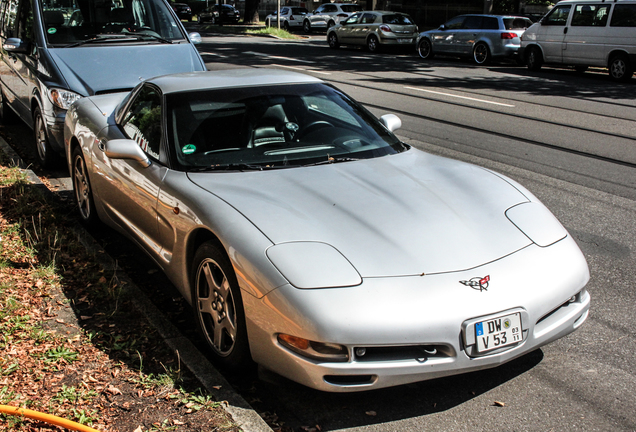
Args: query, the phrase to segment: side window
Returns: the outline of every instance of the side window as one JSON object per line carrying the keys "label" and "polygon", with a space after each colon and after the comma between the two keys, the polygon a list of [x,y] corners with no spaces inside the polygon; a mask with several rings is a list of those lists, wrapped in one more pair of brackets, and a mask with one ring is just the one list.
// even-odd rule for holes
{"label": "side window", "polygon": [[330,13],[335,12],[337,12],[337,7],[334,5],[326,5],[324,8],[324,12]]}
{"label": "side window", "polygon": [[131,105],[123,120],[122,125],[124,131],[127,137],[136,141],[141,148],[149,155],[156,159],[159,159],[160,147],[162,133],[161,124],[162,113],[161,106],[161,96],[157,89],[150,86],[145,86],[139,93]]}
{"label": "side window", "polygon": [[590,5],[586,4],[584,5],[576,5],[573,14],[571,25],[574,26],[606,26],[610,5]]}
{"label": "side window", "polygon": [[15,31],[17,15],[19,0],[10,0],[3,2],[2,19],[2,36],[7,38],[11,37],[15,37]]}
{"label": "side window", "polygon": [[33,40],[33,13],[31,3],[30,1],[22,1],[20,9],[19,14],[19,19],[17,33],[17,37],[21,39],[25,42]]}
{"label": "side window", "polygon": [[349,25],[354,24],[356,24],[359,18],[360,18],[360,14],[353,14],[344,22]]}
{"label": "side window", "polygon": [[452,19],[445,24],[445,28],[448,30],[455,30],[460,29],[462,28],[465,17],[464,16],[460,16]]}
{"label": "side window", "polygon": [[482,24],[481,29],[490,30],[499,30],[500,28],[499,21],[497,18],[491,17],[484,17]]}
{"label": "side window", "polygon": [[375,22],[376,17],[374,14],[366,13],[362,16],[361,24],[371,24]]}
{"label": "side window", "polygon": [[481,29],[482,23],[482,17],[478,16],[467,16],[463,22],[463,28],[466,29]]}
{"label": "side window", "polygon": [[287,15],[288,13],[288,8],[285,8],[281,9],[281,15]]}
{"label": "side window", "polygon": [[564,5],[562,6],[555,6],[552,10],[541,22],[542,25],[565,26],[566,24],[571,7],[571,5]]}
{"label": "side window", "polygon": [[614,10],[610,24],[610,26],[615,27],[636,27],[636,5],[632,4],[615,4]]}

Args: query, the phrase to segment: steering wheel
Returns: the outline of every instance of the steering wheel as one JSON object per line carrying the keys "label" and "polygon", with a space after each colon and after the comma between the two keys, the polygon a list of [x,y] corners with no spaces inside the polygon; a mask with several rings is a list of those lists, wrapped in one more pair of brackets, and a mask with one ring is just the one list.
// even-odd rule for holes
{"label": "steering wheel", "polygon": [[327,121],[314,121],[305,126],[300,132],[299,136],[296,138],[298,139],[303,137],[314,130],[326,127],[334,127],[334,125]]}

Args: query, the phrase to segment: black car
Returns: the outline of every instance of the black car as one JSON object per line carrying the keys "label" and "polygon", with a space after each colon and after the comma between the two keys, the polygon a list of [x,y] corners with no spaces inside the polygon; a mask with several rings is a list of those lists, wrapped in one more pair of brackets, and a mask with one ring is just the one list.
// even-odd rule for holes
{"label": "black car", "polygon": [[199,15],[199,22],[210,22],[214,24],[223,23],[231,23],[235,24],[239,22],[240,18],[240,11],[233,6],[228,4],[216,4],[203,10]]}
{"label": "black car", "polygon": [[192,12],[190,6],[184,3],[172,3],[171,5],[173,9],[176,13],[179,19],[186,19],[189,21],[193,20],[192,19]]}

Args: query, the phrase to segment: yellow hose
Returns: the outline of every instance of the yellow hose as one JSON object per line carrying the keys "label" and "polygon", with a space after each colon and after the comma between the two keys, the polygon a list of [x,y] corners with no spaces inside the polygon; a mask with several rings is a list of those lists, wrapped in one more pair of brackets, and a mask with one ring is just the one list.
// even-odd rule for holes
{"label": "yellow hose", "polygon": [[72,430],[83,432],[100,432],[97,430],[89,427],[60,417],[31,410],[17,407],[4,405],[0,405],[0,413],[3,413],[11,415],[25,417],[59,426]]}

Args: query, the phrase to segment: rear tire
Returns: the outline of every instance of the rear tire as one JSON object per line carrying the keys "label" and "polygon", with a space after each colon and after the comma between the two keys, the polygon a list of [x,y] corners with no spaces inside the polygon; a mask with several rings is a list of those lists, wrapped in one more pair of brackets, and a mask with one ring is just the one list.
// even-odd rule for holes
{"label": "rear tire", "polygon": [[536,47],[530,47],[526,55],[526,63],[528,70],[533,71],[537,71],[541,69],[543,63],[543,59],[540,50]]}
{"label": "rear tire", "polygon": [[427,60],[433,58],[435,54],[434,54],[431,42],[428,39],[424,38],[422,39],[421,39],[418,45],[417,50],[420,57]]}
{"label": "rear tire", "polygon": [[328,29],[334,26],[335,26],[335,22],[333,20],[329,20],[331,21],[328,21],[327,28]]}
{"label": "rear tire", "polygon": [[491,54],[487,44],[483,43],[477,43],[473,49],[473,58],[476,64],[481,65],[486,65],[490,63],[491,59]]}
{"label": "rear tire", "polygon": [[290,32],[290,27],[288,22],[286,20],[283,24],[283,29],[288,32]]}
{"label": "rear tire", "polygon": [[622,54],[618,54],[611,57],[608,66],[610,78],[615,81],[622,82],[630,80],[633,74],[633,67],[630,63],[629,59],[626,55]]}
{"label": "rear tire", "polygon": [[372,35],[370,35],[367,40],[367,48],[369,52],[374,53],[378,52],[380,49],[380,45],[378,40],[376,36]]}
{"label": "rear tire", "polygon": [[307,20],[306,19],[303,23],[303,29],[304,33],[311,33],[311,31],[312,31],[310,22]]}

